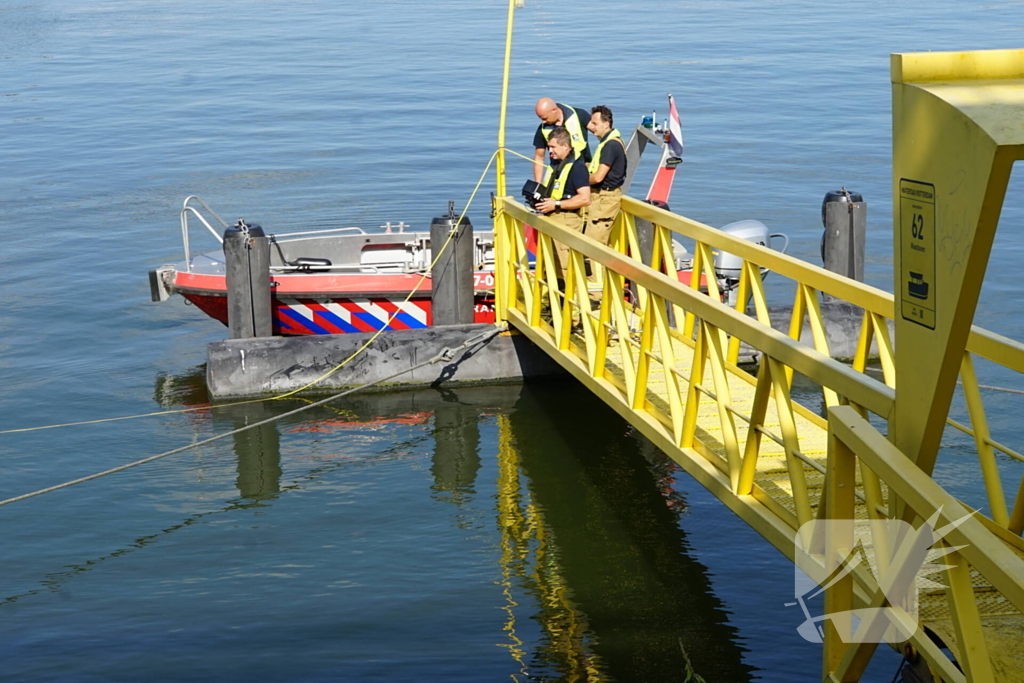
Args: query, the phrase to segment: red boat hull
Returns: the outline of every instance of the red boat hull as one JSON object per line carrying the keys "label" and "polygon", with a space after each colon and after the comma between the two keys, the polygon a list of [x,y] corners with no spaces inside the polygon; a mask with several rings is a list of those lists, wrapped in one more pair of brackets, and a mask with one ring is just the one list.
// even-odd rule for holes
{"label": "red boat hull", "polygon": [[[432,325],[429,278],[411,299],[406,302],[410,290],[420,283],[421,277],[413,275],[381,276],[308,276],[274,278],[273,315],[273,330],[275,335],[301,335],[334,334],[425,328]],[[209,316],[227,325],[228,319],[225,279],[221,276],[177,272],[173,289]],[[495,321],[493,272],[475,273],[475,323],[491,323]]]}

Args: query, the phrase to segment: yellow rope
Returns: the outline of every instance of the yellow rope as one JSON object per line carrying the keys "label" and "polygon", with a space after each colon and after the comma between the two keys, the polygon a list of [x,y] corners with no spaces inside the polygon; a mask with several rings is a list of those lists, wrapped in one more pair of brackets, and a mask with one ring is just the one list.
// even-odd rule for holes
{"label": "yellow rope", "polygon": [[528,161],[536,165],[540,165],[545,166],[544,162],[538,162],[534,157],[528,157],[513,150],[507,148],[503,148],[503,150]]}
{"label": "yellow rope", "polygon": [[[474,199],[490,167],[498,153],[497,149],[491,156],[475,187],[466,205],[441,249],[435,252],[430,268],[422,274],[419,281],[406,297],[402,304],[408,303],[414,295],[426,280],[429,273],[439,260],[441,255],[449,245],[455,234],[457,226],[461,223]],[[273,397],[269,400],[279,400],[291,396],[308,388],[330,376],[346,365],[363,351],[385,331],[399,314],[401,307],[397,307],[396,311],[392,314],[384,325],[353,354],[322,376],[303,386],[281,395]]]}
{"label": "yellow rope", "polygon": [[[343,361],[321,376],[303,386],[280,395],[231,403],[219,404],[215,407],[227,407],[267,401],[286,399],[322,381],[336,372],[349,363],[373,343],[391,324],[401,311],[400,305],[382,327],[358,349]],[[0,431],[1,434],[35,431],[63,427],[85,425],[163,415],[192,412],[210,409],[212,404],[189,408],[160,411],[142,414],[25,428],[4,430]],[[453,239],[455,232],[454,227],[443,246],[434,253],[430,268],[422,274],[420,279],[404,300],[403,305],[409,302],[426,280],[430,271]],[[454,225],[458,226],[464,218],[499,151],[495,150],[480,176],[463,211]]]}

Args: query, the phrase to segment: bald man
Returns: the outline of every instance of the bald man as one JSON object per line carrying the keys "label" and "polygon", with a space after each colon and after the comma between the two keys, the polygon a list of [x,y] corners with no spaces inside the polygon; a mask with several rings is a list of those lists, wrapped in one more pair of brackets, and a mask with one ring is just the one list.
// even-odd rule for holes
{"label": "bald man", "polygon": [[535,113],[541,121],[534,136],[535,153],[533,174],[534,180],[540,183],[545,175],[545,159],[549,134],[557,127],[564,127],[569,134],[572,149],[576,158],[586,163],[591,161],[586,125],[591,116],[587,111],[556,103],[553,99],[545,97],[538,100],[535,107]]}

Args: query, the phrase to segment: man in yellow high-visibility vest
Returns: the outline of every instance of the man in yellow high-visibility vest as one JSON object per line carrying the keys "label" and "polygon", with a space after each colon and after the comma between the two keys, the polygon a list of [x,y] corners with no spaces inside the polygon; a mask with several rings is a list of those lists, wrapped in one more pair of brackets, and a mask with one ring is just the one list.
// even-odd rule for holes
{"label": "man in yellow high-visibility vest", "polygon": [[[587,212],[585,235],[604,245],[608,244],[614,221],[620,210],[622,194],[621,189],[626,175],[627,165],[624,142],[618,130],[613,127],[613,113],[608,107],[600,105],[594,107],[586,128],[598,138],[599,143],[588,167],[592,201]],[[591,281],[600,283],[600,265],[591,263]]]}
{"label": "man in yellow high-visibility vest", "polygon": [[[582,232],[583,228],[582,210],[591,203],[591,189],[586,165],[582,160],[577,158],[571,145],[570,133],[564,127],[556,127],[549,133],[547,145],[553,165],[548,168],[543,184],[545,198],[536,205],[537,210],[547,215],[564,227],[575,232]],[[563,282],[567,273],[569,248],[556,241],[555,246],[560,265]]]}
{"label": "man in yellow high-visibility vest", "polygon": [[534,136],[535,151],[533,176],[535,181],[541,182],[545,171],[545,154],[550,133],[557,127],[565,128],[570,137],[570,144],[577,158],[588,164],[591,159],[586,124],[589,119],[587,111],[556,103],[552,98],[545,97],[538,100],[535,107],[535,113],[541,121]]}

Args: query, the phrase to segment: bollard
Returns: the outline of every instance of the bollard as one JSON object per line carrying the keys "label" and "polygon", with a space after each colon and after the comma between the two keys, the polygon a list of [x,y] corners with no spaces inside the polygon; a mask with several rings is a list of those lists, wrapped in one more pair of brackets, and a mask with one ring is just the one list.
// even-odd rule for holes
{"label": "bollard", "polygon": [[[280,480],[282,475],[280,448],[280,433],[278,424],[272,422],[232,435],[234,450],[237,459],[237,470],[236,487],[241,498],[257,501],[276,499],[281,490]],[[275,411],[270,404],[260,402],[241,405],[224,405],[217,416],[230,419],[236,430],[274,416]]]}
{"label": "bollard", "polygon": [[455,212],[451,209],[448,216],[436,217],[432,220],[430,231],[432,255],[435,260],[431,269],[432,285],[431,297],[432,325],[456,325],[473,323],[475,310],[474,293],[474,241],[473,228],[468,218],[464,216],[446,249],[438,257],[438,253],[447,242],[456,220]]}
{"label": "bollard", "polygon": [[[638,245],[640,250],[639,260],[644,264],[652,267],[653,249],[655,235],[654,226],[650,221],[637,217],[635,221]],[[644,202],[668,211],[670,210],[668,203],[660,200],[652,200],[648,199]],[[668,321],[670,326],[675,327],[674,309],[671,304],[667,304]],[[633,283],[629,281],[628,286],[634,301],[638,300],[638,291]],[[661,267],[655,269],[661,271]]]}
{"label": "bollard", "polygon": [[863,282],[864,276],[864,254],[867,205],[859,193],[843,190],[828,192],[823,200],[822,215],[824,230],[821,249],[823,262],[826,269],[852,279]]}
{"label": "bollard", "polygon": [[[639,256],[642,263],[651,267],[653,253],[654,235],[654,227],[652,223],[642,218],[635,218],[638,245],[641,252]],[[669,206],[666,202],[658,200],[644,200],[647,203],[667,211],[670,210]]]}
{"label": "bollard", "polygon": [[257,337],[268,337],[272,335],[272,300],[270,288],[270,242],[260,226],[247,224],[240,218],[237,226],[225,229],[223,246],[226,270],[229,336],[233,339]]}

